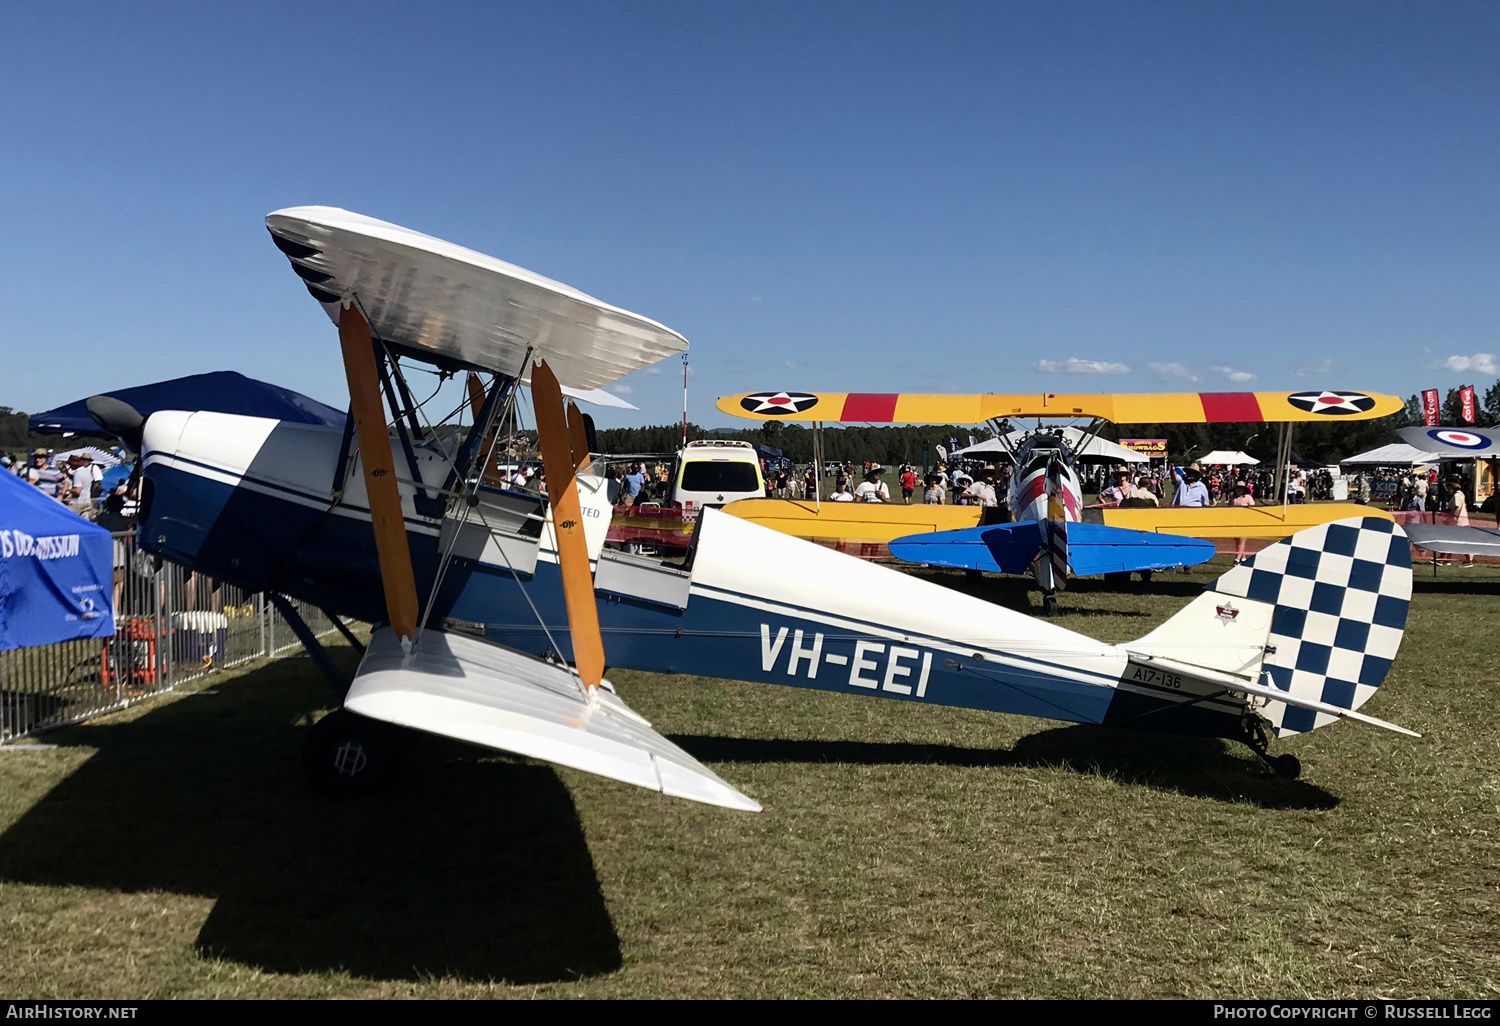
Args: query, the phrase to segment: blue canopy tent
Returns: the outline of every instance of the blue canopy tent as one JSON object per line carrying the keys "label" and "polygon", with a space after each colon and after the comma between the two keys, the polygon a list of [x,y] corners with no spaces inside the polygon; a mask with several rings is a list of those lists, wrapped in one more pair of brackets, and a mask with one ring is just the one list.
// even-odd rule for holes
{"label": "blue canopy tent", "polygon": [[112,539],[108,531],[82,518],[15,475],[0,472],[0,650],[86,638],[100,638],[114,635],[112,583]]}
{"label": "blue canopy tent", "polygon": [[[228,371],[221,371],[195,375],[103,393],[130,405],[144,417],[161,410],[209,411],[263,417],[300,423],[342,426],[347,418],[345,413],[294,391]],[[99,434],[101,430],[85,409],[85,399],[29,417],[30,431],[40,433],[76,433]]]}

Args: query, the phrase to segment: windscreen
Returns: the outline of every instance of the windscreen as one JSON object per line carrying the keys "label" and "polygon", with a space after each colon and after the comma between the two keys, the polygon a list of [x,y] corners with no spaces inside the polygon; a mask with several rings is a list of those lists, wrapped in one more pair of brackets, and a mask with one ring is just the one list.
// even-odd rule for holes
{"label": "windscreen", "polygon": [[684,465],[680,488],[684,491],[725,493],[730,492],[754,492],[761,489],[755,465],[745,462],[690,461]]}

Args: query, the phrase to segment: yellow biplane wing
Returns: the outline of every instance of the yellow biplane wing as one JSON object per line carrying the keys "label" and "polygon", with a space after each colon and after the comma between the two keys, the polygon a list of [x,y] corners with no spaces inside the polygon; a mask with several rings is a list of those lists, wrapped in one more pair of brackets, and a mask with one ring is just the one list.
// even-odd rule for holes
{"label": "yellow biplane wing", "polygon": [[1312,422],[1338,418],[1357,420],[1378,418],[1399,412],[1405,404],[1399,397],[1354,391],[1313,390],[1297,392],[1110,393],[952,394],[806,392],[755,392],[719,397],[715,403],[720,411],[748,419],[833,422],[970,424],[1006,417],[1098,418],[1121,424],[1242,422],[1263,423]]}

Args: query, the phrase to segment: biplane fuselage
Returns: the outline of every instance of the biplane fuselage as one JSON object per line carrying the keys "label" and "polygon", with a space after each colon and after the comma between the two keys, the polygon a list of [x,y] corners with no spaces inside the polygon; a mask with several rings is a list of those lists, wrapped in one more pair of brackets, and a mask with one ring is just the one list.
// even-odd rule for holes
{"label": "biplane fuselage", "polygon": [[[1122,649],[977,599],[711,510],[704,512],[685,568],[608,549],[602,545],[611,511],[600,480],[582,475],[580,488],[606,656],[609,666],[753,681],[1094,723],[1127,722],[1144,728],[1213,736],[1239,737],[1245,702],[1234,696],[1190,703],[1178,682],[1154,682]],[[143,447],[147,499],[139,534],[144,548],[249,589],[282,592],[344,616],[376,623],[385,618],[381,581],[357,459],[339,478],[340,430],[210,413],[160,413],[147,422]],[[532,493],[484,487],[480,505],[436,518],[416,512],[414,485],[402,483],[407,541],[429,630],[455,630],[524,652],[573,657],[550,524],[543,521],[544,499]],[[424,483],[440,485],[449,470],[444,456],[418,450]],[[447,543],[455,550],[429,609],[426,600]]]}

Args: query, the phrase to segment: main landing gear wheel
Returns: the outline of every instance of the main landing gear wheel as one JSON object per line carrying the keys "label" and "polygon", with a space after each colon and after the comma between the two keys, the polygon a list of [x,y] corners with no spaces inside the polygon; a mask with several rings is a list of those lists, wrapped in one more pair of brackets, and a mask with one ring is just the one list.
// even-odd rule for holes
{"label": "main landing gear wheel", "polygon": [[310,730],[304,748],[304,768],[314,789],[328,797],[347,798],[385,793],[393,785],[399,764],[400,750],[393,731],[383,724],[344,710],[336,710],[317,722]]}
{"label": "main landing gear wheel", "polygon": [[1055,595],[1049,594],[1043,596],[1043,609],[1045,614],[1049,616],[1057,615],[1059,608],[1058,601]]}

